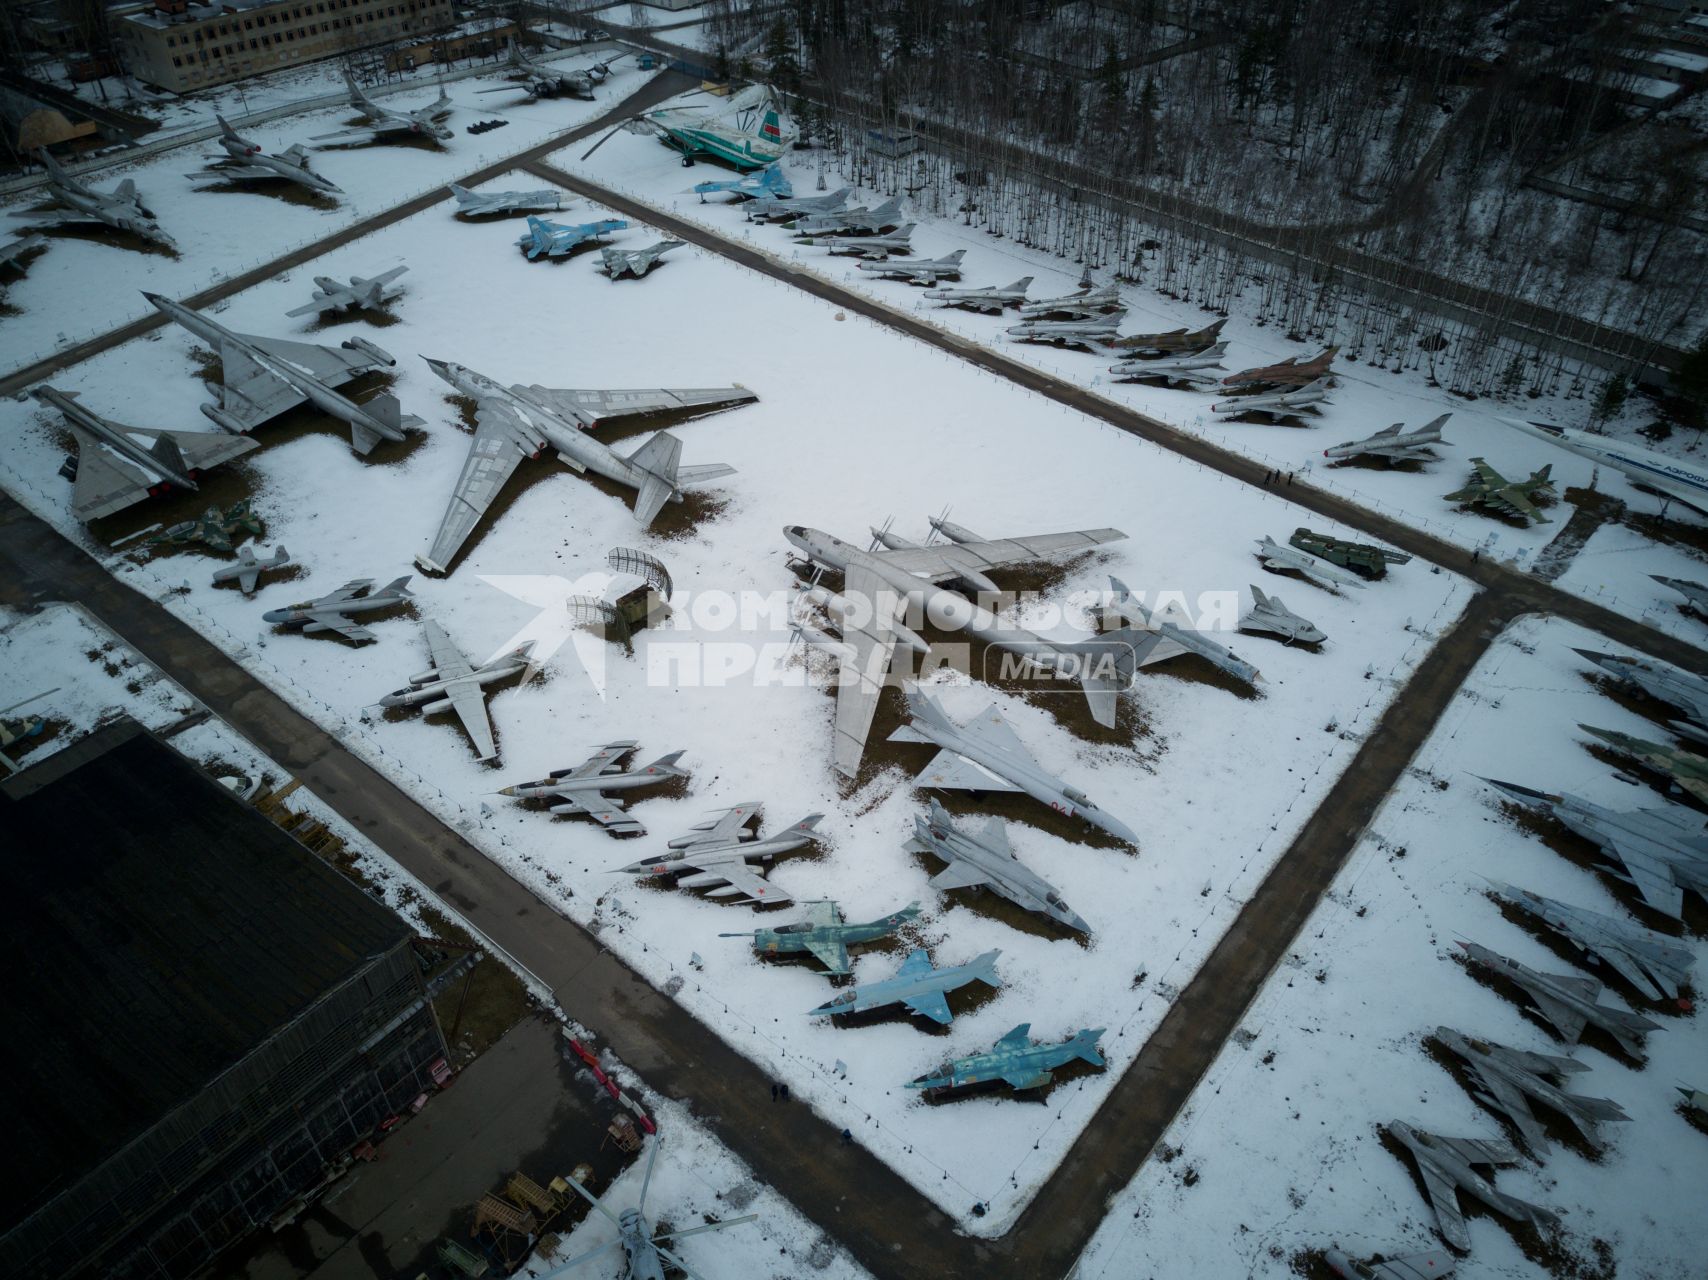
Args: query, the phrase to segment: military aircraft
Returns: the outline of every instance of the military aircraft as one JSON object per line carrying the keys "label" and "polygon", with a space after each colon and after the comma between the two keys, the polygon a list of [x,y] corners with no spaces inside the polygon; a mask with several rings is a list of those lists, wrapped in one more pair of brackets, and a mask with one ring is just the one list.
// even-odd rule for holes
{"label": "military aircraft", "polygon": [[1186,354],[1166,359],[1125,360],[1110,367],[1110,372],[1120,378],[1137,381],[1158,380],[1165,382],[1183,382],[1193,387],[1209,386],[1216,382],[1216,376],[1208,370],[1223,369],[1221,361],[1226,352],[1227,342],[1220,342],[1195,354]]}
{"label": "military aircraft", "polygon": [[236,333],[201,313],[162,296],[144,292],[144,297],[165,315],[216,349],[224,373],[219,390],[220,405],[200,405],[203,414],[229,433],[243,434],[304,402],[350,425],[352,448],[364,457],[381,439],[403,441],[407,430],[423,425],[421,418],[403,414],[396,397],[386,393],[360,405],[333,390],[367,372],[395,364],[395,358],[362,337],[350,337],[336,349],[318,345]]}
{"label": "military aircraft", "polygon": [[[526,83],[519,87],[532,99],[548,99],[566,95],[592,101],[597,86],[607,79],[615,62],[629,55],[625,52],[582,70],[564,69],[541,63],[527,57],[512,38],[509,42],[507,68]],[[480,90],[484,93],[513,92],[517,86]]]}
{"label": "military aircraft", "polygon": [[835,902],[819,901],[808,904],[807,920],[748,932],[722,933],[718,937],[750,937],[755,951],[763,955],[810,953],[824,965],[829,976],[843,976],[853,972],[847,947],[889,936],[921,915],[919,904],[915,902],[897,912],[863,924],[847,924]]}
{"label": "military aircraft", "polygon": [[18,239],[0,245],[0,268],[10,267],[22,274],[26,268],[21,260],[27,255],[46,247],[48,243],[47,238],[37,233],[31,233]]}
{"label": "military aircraft", "polygon": [[1506,424],[1529,435],[1543,439],[1598,464],[1618,470],[1633,484],[1656,493],[1665,499],[1679,501],[1701,512],[1708,512],[1708,469],[1688,463],[1677,457],[1606,436],[1596,435],[1536,421],[1502,418]]}
{"label": "military aircraft", "polygon": [[29,392],[38,401],[61,411],[79,451],[60,471],[75,480],[71,505],[73,516],[85,522],[106,516],[149,497],[175,490],[197,491],[200,473],[257,449],[257,442],[219,432],[157,430],[130,426],[104,418],[83,406],[73,394],[42,384]]}
{"label": "military aircraft", "polygon": [[1045,319],[1054,317],[1073,318],[1089,318],[1103,313],[1118,312],[1125,315],[1125,307],[1116,285],[1111,284],[1095,289],[1085,289],[1075,294],[1054,298],[1029,301],[1021,305],[1020,314],[1027,319]]}
{"label": "military aircraft", "polygon": [[282,545],[276,547],[271,557],[265,560],[258,559],[250,544],[244,544],[237,549],[239,563],[218,568],[213,574],[212,583],[216,585],[232,581],[238,582],[241,592],[245,595],[254,594],[260,575],[265,571],[284,567],[290,563],[289,554]]}
{"label": "military aircraft", "polygon": [[601,237],[617,231],[628,229],[629,224],[622,220],[598,220],[583,224],[556,224],[531,215],[527,218],[528,232],[515,241],[531,262],[542,257],[555,258],[567,256],[582,244],[589,242],[598,243]]}
{"label": "military aircraft", "polygon": [[1024,277],[1008,285],[966,289],[932,289],[923,294],[925,298],[942,302],[946,305],[991,314],[1001,314],[1006,306],[1022,304],[1033,277]]}
{"label": "military aircraft", "polygon": [[695,1272],[663,1242],[674,1242],[694,1235],[720,1230],[755,1220],[758,1215],[750,1214],[662,1234],[653,1234],[650,1226],[642,1215],[660,1140],[654,1137],[636,1206],[614,1216],[601,1199],[593,1197],[573,1176],[563,1181],[618,1227],[619,1238],[581,1254],[543,1276],[541,1280],[563,1280],[571,1271],[620,1247],[625,1259],[624,1280],[665,1280],[665,1264],[680,1270],[691,1280],[696,1280]]}
{"label": "military aircraft", "polygon": [[1491,893],[1535,917],[1587,956],[1590,964],[1605,963],[1643,994],[1652,1000],[1678,999],[1681,986],[1688,985],[1695,958],[1693,950],[1673,939],[1621,919],[1547,898],[1497,881],[1489,881]]}
{"label": "military aircraft", "polygon": [[462,365],[426,358],[432,371],[462,394],[477,401],[476,428],[467,459],[430,550],[415,560],[425,572],[442,574],[523,459],[540,458],[549,446],[566,466],[636,488],[635,518],[643,527],[650,524],[667,502],[683,500],[683,488],[734,473],[724,464],[681,465],[679,439],[660,430],[626,458],[587,434],[602,422],[626,416],[677,410],[697,410],[696,416],[755,401],[758,397],[741,386],[714,389],[564,390],[516,384],[506,387]]}
{"label": "military aircraft", "polygon": [[801,245],[825,248],[832,256],[854,256],[877,262],[887,261],[891,254],[911,253],[910,236],[916,225],[909,223],[888,233],[859,236],[828,235],[802,238],[795,242]]}
{"label": "military aircraft", "polygon": [[914,834],[904,847],[907,851],[932,855],[948,865],[930,880],[930,886],[945,891],[961,888],[984,887],[1029,912],[1045,916],[1068,929],[1089,934],[1091,928],[1067,904],[1056,889],[1020,861],[1010,846],[1003,822],[992,816],[975,835],[961,830],[934,796],[929,802],[929,817],[914,816]]}
{"label": "military aircraft", "polygon": [[1081,641],[1051,640],[999,619],[990,609],[934,584],[957,579],[984,593],[997,591],[986,571],[1090,549],[1126,537],[1118,529],[1100,529],[940,546],[896,546],[868,552],[815,528],[785,526],[785,537],[815,566],[844,573],[844,597],[856,606],[842,613],[862,625],[844,627],[843,639],[852,649],[853,664],[844,664],[837,697],[835,767],[847,777],[857,773],[865,741],[899,633],[891,624],[910,608],[923,611],[942,630],[962,630],[1007,653],[1018,655],[1025,670],[1077,679],[1099,724],[1113,725],[1119,692],[1129,683],[1138,661],[1160,637],[1127,629]]}
{"label": "military aircraft", "polygon": [[605,792],[631,790],[690,776],[677,764],[684,752],[672,752],[644,766],[632,769],[624,767],[639,745],[635,740],[623,740],[604,745],[580,764],[550,774],[542,780],[509,785],[496,794],[519,799],[547,798],[557,802],[547,806],[552,814],[586,816],[601,824],[609,835],[625,837],[645,835],[644,826],[625,811],[622,801],[610,798]]}
{"label": "military aircraft", "polygon": [[1358,1262],[1336,1248],[1324,1252],[1324,1262],[1338,1276],[1346,1280],[1439,1280],[1452,1275],[1456,1268],[1456,1259],[1446,1252],[1434,1251],[1393,1257],[1378,1263]]}
{"label": "military aircraft", "polygon": [[1463,1060],[1475,1083],[1471,1091],[1476,1099],[1513,1122],[1530,1151],[1540,1157],[1552,1149],[1543,1127],[1532,1111],[1530,1101],[1537,1102],[1572,1122],[1587,1143],[1598,1151],[1606,1149],[1596,1127],[1597,1123],[1631,1120],[1618,1104],[1608,1099],[1592,1098],[1564,1091],[1567,1076],[1590,1069],[1573,1058],[1537,1053],[1467,1036],[1441,1025],[1436,1030],[1436,1039]]}
{"label": "military aircraft", "polygon": [[643,249],[625,250],[607,248],[601,249],[601,262],[598,269],[614,281],[626,275],[639,279],[647,275],[662,259],[664,254],[675,248],[682,247],[685,242],[673,240],[662,240]]}
{"label": "military aircraft", "polygon": [[1290,535],[1289,547],[1372,580],[1384,578],[1390,565],[1404,565],[1411,561],[1412,555],[1367,543],[1360,543],[1313,531],[1301,526]]}
{"label": "military aircraft", "polygon": [[1211,410],[1218,415],[1235,416],[1248,413],[1262,413],[1272,417],[1284,417],[1303,409],[1321,412],[1314,407],[1328,400],[1328,388],[1326,380],[1319,380],[1299,387],[1252,394],[1241,394],[1229,399],[1212,403]]}
{"label": "military aircraft", "polygon": [[938,259],[910,259],[904,262],[859,262],[855,269],[881,277],[900,280],[913,284],[927,286],[937,283],[944,278],[959,278],[961,262],[966,250],[959,250]]}
{"label": "military aircraft", "polygon": [[1683,1105],[1708,1119],[1708,1090],[1693,1089],[1687,1086],[1674,1086],[1684,1099]]}
{"label": "military aircraft", "polygon": [[246,534],[257,537],[262,535],[264,527],[247,500],[241,500],[222,510],[217,506],[209,506],[201,516],[174,524],[148,538],[145,546],[186,546],[198,543],[204,544],[217,551],[230,551]]}
{"label": "military aircraft", "polygon": [[744,802],[690,829],[690,834],[671,839],[667,846],[670,852],[617,869],[617,873],[671,879],[682,889],[709,889],[708,898],[739,900],[743,904],[758,906],[791,902],[793,897],[773,884],[748,862],[766,862],[816,841],[815,828],[825,815],[812,813],[787,829],[759,839],[747,826],[762,812],[758,802]]}
{"label": "military aircraft", "polygon": [[477,217],[526,211],[551,210],[561,209],[571,201],[567,193],[554,188],[525,191],[477,192],[451,183],[449,188],[457,203],[456,215],[467,217]]}
{"label": "military aircraft", "polygon": [[1658,575],[1650,575],[1651,579],[1663,585],[1685,597],[1688,607],[1695,609],[1700,613],[1708,614],[1708,585],[1692,581]]}
{"label": "military aircraft", "polygon": [[1411,1153],[1436,1215],[1439,1233],[1452,1246],[1468,1253],[1472,1245],[1457,1199],[1457,1191],[1464,1190],[1495,1212],[1514,1220],[1528,1222],[1539,1228],[1558,1227],[1557,1214],[1501,1192],[1472,1167],[1479,1165],[1495,1167],[1517,1164],[1521,1158],[1515,1148],[1505,1141],[1446,1137],[1417,1130],[1398,1120],[1389,1123],[1386,1130]]}
{"label": "military aircraft", "polygon": [[1277,572],[1294,572],[1325,589],[1333,591],[1344,585],[1363,589],[1366,585],[1357,575],[1349,573],[1292,547],[1279,545],[1266,535],[1257,541],[1256,554],[1266,569]]}
{"label": "military aircraft", "polygon": [[835,213],[843,209],[854,192],[854,187],[844,187],[822,196],[784,198],[776,193],[754,195],[744,207],[744,215],[750,222],[793,222],[805,217]]}
{"label": "military aircraft", "polygon": [[1030,1040],[1030,1023],[1023,1023],[1010,1030],[988,1051],[953,1060],[940,1073],[921,1076],[906,1084],[908,1088],[926,1090],[952,1090],[998,1079],[1014,1090],[1028,1090],[1048,1087],[1053,1081],[1052,1069],[1077,1060],[1102,1069],[1106,1064],[1097,1047],[1105,1028],[1080,1030],[1063,1043],[1041,1044]]}
{"label": "military aircraft", "polygon": [[1685,792],[1704,804],[1708,804],[1708,757],[1612,731],[1579,724],[1580,728],[1617,750],[1633,757],[1650,769],[1667,778],[1672,790]]}
{"label": "military aircraft", "polygon": [[756,84],[710,104],[686,103],[647,111],[618,124],[597,141],[581,158],[585,161],[619,130],[654,136],[681,155],[684,166],[690,166],[698,159],[713,159],[745,173],[774,164],[794,144],[799,132],[782,121],[780,96],[770,85]]}
{"label": "military aircraft", "polygon": [[1105,604],[1106,608],[1129,621],[1135,628],[1156,630],[1162,639],[1142,660],[1141,666],[1148,666],[1188,653],[1196,655],[1227,674],[1252,685],[1262,677],[1256,668],[1240,659],[1227,648],[1208,638],[1205,633],[1164,620],[1145,608],[1122,581],[1110,576],[1111,597]]}
{"label": "military aircraft", "polygon": [[1708,678],[1643,658],[1604,654],[1578,648],[1576,652],[1622,685],[1639,690],[1660,702],[1683,709],[1694,725],[1708,729]]}
{"label": "military aircraft", "polygon": [[1255,585],[1250,585],[1254,606],[1239,621],[1240,630],[1264,632],[1281,637],[1286,643],[1319,644],[1326,640],[1326,634],[1308,620],[1290,611],[1278,596],[1269,596]]}
{"label": "military aircraft", "polygon": [[174,242],[160,227],[154,216],[143,204],[133,179],[124,179],[109,193],[100,193],[78,181],[63,169],[43,147],[36,154],[48,172],[47,193],[62,207],[55,209],[9,211],[8,216],[38,227],[91,222],[100,223],[170,249],[176,248]]}
{"label": "military aircraft", "polygon": [[[774,162],[764,168],[731,180],[698,182],[692,189],[704,201],[706,194],[728,193],[735,202],[757,199],[788,200],[793,196],[792,184],[782,170],[780,162]],[[844,188],[844,194],[852,190]]]}
{"label": "military aircraft", "polygon": [[1564,974],[1543,973],[1473,942],[1458,940],[1469,961],[1512,982],[1528,994],[1542,1020],[1567,1044],[1577,1043],[1588,1024],[1606,1031],[1631,1057],[1641,1057],[1644,1048],[1642,1038],[1647,1032],[1660,1029],[1660,1025],[1639,1014],[1597,1003],[1603,985],[1595,980]]}
{"label": "military aircraft", "polygon": [[1708,822],[1700,814],[1678,806],[1618,812],[1568,794],[1551,795],[1513,784],[1485,778],[1489,784],[1513,800],[1548,813],[1569,830],[1599,846],[1604,855],[1620,864],[1619,876],[1631,883],[1650,908],[1681,920],[1683,889],[1693,889],[1708,903]]}
{"label": "military aircraft", "polygon": [[378,612],[402,605],[413,599],[413,594],[407,588],[410,578],[405,574],[376,591],[372,579],[351,580],[333,592],[310,600],[271,610],[263,614],[263,621],[291,630],[299,630],[306,634],[316,634],[331,631],[357,644],[367,643],[376,639],[372,632],[353,620],[357,615]]}
{"label": "military aircraft", "polygon": [[400,265],[371,278],[352,276],[346,285],[331,277],[314,276],[315,289],[310,302],[285,313],[288,318],[330,311],[358,309],[381,309],[399,296],[397,292],[388,292],[385,286],[408,271],[408,267]]}
{"label": "military aircraft", "polygon": [[1361,457],[1378,457],[1389,463],[1427,463],[1438,459],[1431,446],[1450,443],[1441,439],[1441,431],[1452,414],[1441,415],[1421,427],[1406,432],[1403,423],[1397,423],[1364,439],[1344,442],[1324,451],[1324,457],[1339,461],[1346,461]]}
{"label": "military aircraft", "polygon": [[1287,387],[1302,388],[1331,376],[1330,367],[1339,347],[1326,347],[1322,352],[1308,360],[1302,361],[1297,357],[1290,357],[1273,365],[1256,367],[1230,374],[1221,381],[1228,387]]}
{"label": "military aircraft", "polygon": [[1003,719],[994,703],[966,726],[956,725],[935,701],[914,683],[904,687],[911,721],[891,734],[889,741],[924,743],[942,748],[916,779],[917,786],[978,791],[1020,791],[1069,818],[1077,817],[1136,847],[1139,840],[1129,828],[1092,802],[1085,793],[1046,773]]}
{"label": "military aircraft", "polygon": [[[860,206],[838,208],[832,211],[815,213],[805,209],[790,228],[799,243],[818,243],[801,237],[820,237],[824,239],[885,233],[902,225],[902,198],[897,196],[874,207]],[[801,202],[795,200],[790,207],[801,210]]]}
{"label": "military aircraft", "polygon": [[366,124],[328,134],[312,136],[309,140],[329,146],[370,143],[404,135],[447,141],[454,137],[453,131],[440,122],[451,113],[452,104],[442,85],[438,99],[427,106],[410,112],[397,111],[383,106],[372,100],[346,71],[344,78],[349,92],[349,106],[364,118]]}
{"label": "military aircraft", "polygon": [[216,178],[236,182],[285,180],[324,194],[342,194],[341,188],[311,170],[305,149],[299,143],[276,155],[266,154],[259,144],[238,134],[224,118],[215,113],[222,134],[218,141],[226,154],[209,158],[209,167],[199,173],[184,175],[193,180]]}
{"label": "military aircraft", "polygon": [[485,686],[526,671],[534,644],[531,640],[478,666],[472,665],[434,620],[424,619],[422,625],[431,655],[431,665],[426,671],[410,677],[407,685],[382,697],[378,704],[387,708],[419,705],[423,716],[454,710],[475,747],[479,760],[496,759],[498,752],[483,691]]}
{"label": "military aircraft", "polygon": [[934,968],[926,950],[921,948],[910,953],[892,978],[847,989],[808,1013],[810,1018],[854,1014],[904,1003],[911,1012],[946,1026],[954,1017],[946,1001],[946,994],[977,981],[995,988],[1003,986],[993,967],[1001,954],[1000,950],[989,951],[964,964],[940,969]]}
{"label": "military aircraft", "polygon": [[1537,499],[1554,497],[1554,490],[1550,480],[1551,463],[1532,473],[1525,481],[1508,481],[1481,457],[1472,457],[1474,473],[1466,487],[1443,496],[1445,500],[1467,506],[1485,506],[1502,515],[1525,520],[1532,524],[1549,523],[1550,519],[1538,510]]}
{"label": "military aircraft", "polygon": [[1118,336],[1119,326],[1125,318],[1124,310],[1065,320],[1027,319],[1005,331],[1010,338],[1019,341],[1093,350],[1104,347]]}
{"label": "military aircraft", "polygon": [[1203,353],[1213,347],[1225,352],[1227,342],[1218,337],[1227,320],[1225,316],[1200,330],[1190,332],[1183,328],[1163,333],[1128,335],[1110,344],[1115,349],[1140,355],[1163,356],[1187,356]]}

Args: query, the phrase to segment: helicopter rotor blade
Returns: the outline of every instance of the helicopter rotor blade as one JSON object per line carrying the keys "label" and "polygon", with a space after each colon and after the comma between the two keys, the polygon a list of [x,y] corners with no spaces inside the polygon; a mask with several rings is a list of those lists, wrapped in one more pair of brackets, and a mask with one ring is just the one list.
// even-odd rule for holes
{"label": "helicopter rotor blade", "polygon": [[756,1220],[759,1214],[748,1214],[743,1216],[652,1237],[655,1244],[661,1240],[678,1240],[697,1234],[714,1231]]}

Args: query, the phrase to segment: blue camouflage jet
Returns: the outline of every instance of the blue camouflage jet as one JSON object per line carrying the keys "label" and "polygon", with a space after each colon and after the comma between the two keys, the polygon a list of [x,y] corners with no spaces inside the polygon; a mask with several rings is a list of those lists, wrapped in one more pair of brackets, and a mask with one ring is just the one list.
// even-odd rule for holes
{"label": "blue camouflage jet", "polygon": [[528,219],[528,232],[517,240],[529,260],[536,260],[542,256],[554,258],[568,256],[577,246],[590,241],[597,242],[600,237],[615,231],[628,229],[629,223],[621,220],[602,220],[576,225],[556,224],[531,215]]}
{"label": "blue camouflage jet", "polygon": [[692,190],[701,197],[703,203],[705,195],[727,191],[738,201],[758,198],[787,199],[792,196],[792,185],[781,169],[779,163],[775,162],[761,170],[732,180],[699,182]]}
{"label": "blue camouflage jet", "polygon": [[1058,1044],[1038,1044],[1029,1040],[1030,1027],[1028,1023],[1016,1026],[986,1052],[952,1060],[941,1073],[919,1077],[908,1083],[907,1088],[926,1090],[955,1089],[993,1080],[1002,1080],[1013,1090],[1026,1090],[1045,1087],[1053,1081],[1051,1070],[1078,1059],[1100,1068],[1106,1063],[1097,1049],[1103,1028],[1081,1030],[1068,1040]]}

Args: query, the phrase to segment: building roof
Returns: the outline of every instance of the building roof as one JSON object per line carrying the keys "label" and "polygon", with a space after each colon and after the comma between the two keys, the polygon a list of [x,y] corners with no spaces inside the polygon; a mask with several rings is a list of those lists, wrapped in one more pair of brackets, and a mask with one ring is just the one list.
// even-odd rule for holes
{"label": "building roof", "polygon": [[0,1232],[184,1101],[334,987],[410,936],[409,926],[167,746],[130,721],[120,721],[33,766],[0,786],[0,829],[7,839],[0,863],[0,971],[6,975],[7,1079],[0,1096],[0,1131],[9,1135]]}

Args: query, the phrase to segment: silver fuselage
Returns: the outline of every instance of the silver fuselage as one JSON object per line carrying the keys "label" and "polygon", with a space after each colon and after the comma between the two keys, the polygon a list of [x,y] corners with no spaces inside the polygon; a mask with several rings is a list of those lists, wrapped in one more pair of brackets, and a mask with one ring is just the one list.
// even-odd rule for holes
{"label": "silver fuselage", "polygon": [[1090,933],[1089,925],[1071,909],[1052,885],[1005,851],[991,848],[952,826],[935,824],[929,819],[915,815],[915,838],[941,860],[951,864],[964,860],[989,880],[985,887],[1026,910],[1041,913],[1065,927],[1083,933]]}
{"label": "silver fuselage", "polygon": [[120,428],[86,409],[76,400],[51,387],[41,386],[32,390],[31,395],[39,401],[51,405],[88,433],[141,468],[157,475],[175,487],[195,491],[198,486],[188,473],[175,471],[165,465],[151,452],[139,444]]}

